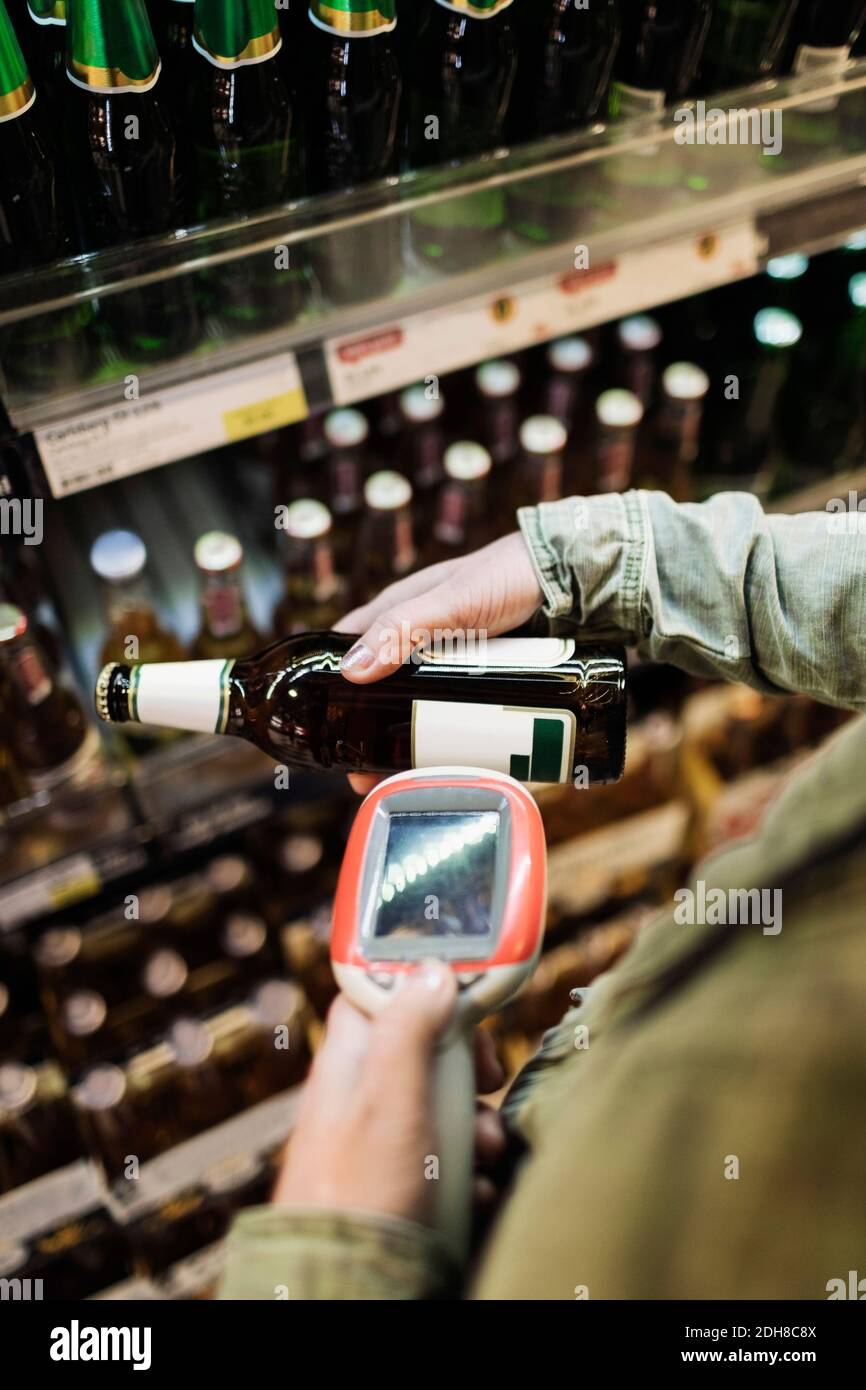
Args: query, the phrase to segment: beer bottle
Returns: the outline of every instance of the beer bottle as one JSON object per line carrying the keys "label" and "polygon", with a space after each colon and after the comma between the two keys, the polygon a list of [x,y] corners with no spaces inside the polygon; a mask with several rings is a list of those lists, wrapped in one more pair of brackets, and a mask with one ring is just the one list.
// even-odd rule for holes
{"label": "beer bottle", "polygon": [[587,376],[594,363],[594,353],[587,338],[575,336],[557,340],[550,344],[546,351],[547,374],[543,383],[539,407],[539,414],[552,416],[560,421],[570,435],[574,428],[583,403]]}
{"label": "beer bottle", "polygon": [[[432,0],[418,34],[411,79],[407,84],[406,156],[408,165],[416,169],[484,156],[504,144],[506,120],[517,66],[517,46],[510,12],[512,0]],[[412,240],[416,255],[426,264],[451,272],[487,259],[497,247],[506,212],[503,189],[495,188],[457,198],[448,197],[417,210],[411,216]]]}
{"label": "beer bottle", "polygon": [[201,583],[201,629],[192,646],[191,655],[201,659],[232,656],[239,657],[251,655],[262,646],[262,639],[249,619],[240,582],[240,573],[243,560],[243,548],[235,536],[224,532],[212,531],[201,536],[195,544],[194,556]]}
{"label": "beer bottle", "polygon": [[467,441],[453,444],[447,449],[444,459],[445,478],[439,491],[433,528],[432,544],[429,557],[430,563],[453,558],[480,548],[493,538],[489,486],[492,463],[489,452],[479,444]]}
{"label": "beer bottle", "polygon": [[511,361],[498,359],[482,363],[475,372],[475,383],[479,399],[479,420],[481,441],[488,450],[495,468],[508,463],[515,457],[518,448],[520,415],[519,396],[522,379],[520,369]]}
{"label": "beer bottle", "polygon": [[687,362],[678,362],[670,365],[662,374],[660,403],[651,422],[647,451],[639,456],[639,486],[661,488],[677,501],[689,501],[692,497],[691,469],[698,456],[704,404],[710,385],[709,377],[698,365]]}
{"label": "beer bottle", "polygon": [[66,22],[67,0],[27,0],[27,8],[30,21],[28,46],[33,55],[34,68],[39,89],[44,93],[58,115],[65,89],[66,39]]}
{"label": "beer bottle", "polygon": [[323,429],[329,451],[325,467],[325,499],[333,519],[335,554],[340,571],[348,569],[355,552],[358,525],[363,510],[363,488],[369,469],[368,447],[369,427],[366,417],[357,409],[340,409],[327,413]]}
{"label": "beer bottle", "polygon": [[570,131],[596,120],[605,98],[620,38],[620,20],[616,0],[601,0],[588,6],[576,0],[536,0],[528,6],[518,7],[518,33],[520,55],[509,123],[512,139],[516,144]]}
{"label": "beer bottle", "polygon": [[[396,25],[395,0],[310,0],[308,29],[304,39],[305,107],[308,186],[311,193],[337,192],[396,174],[398,166],[398,123],[403,85],[394,42]],[[335,302],[353,302],[389,294],[401,274],[401,221],[394,215],[316,241],[313,259],[325,293]]]}
{"label": "beer bottle", "polygon": [[163,68],[162,80],[167,90],[173,114],[179,123],[185,115],[193,62],[193,33],[195,0],[153,0],[150,6],[155,37]]}
{"label": "beer bottle", "polygon": [[[77,209],[79,250],[88,252],[174,231],[186,222],[186,191],[178,142],[159,88],[160,63],[143,0],[69,0],[67,15],[67,86],[64,98],[64,125]],[[136,363],[158,361],[190,349],[198,333],[198,316],[188,277],[179,278],[105,298],[100,308],[120,349]]]}
{"label": "beer bottle", "polygon": [[417,554],[414,538],[411,485],[403,475],[390,470],[381,470],[370,477],[364,487],[365,508],[358,540],[358,556],[352,579],[352,599],[357,605],[367,603],[390,584],[408,574],[416,564]]}
{"label": "beer bottle", "polygon": [[597,430],[595,491],[602,493],[624,491],[630,486],[637,444],[638,428],[644,416],[644,408],[639,398],[628,390],[612,389],[602,393],[596,403]]}
{"label": "beer bottle", "polygon": [[100,742],[95,730],[89,724],[75,695],[55,681],[30,634],[26,615],[10,604],[0,604],[0,682],[5,688],[4,696],[6,735],[12,753],[32,791],[54,790],[60,786],[79,787],[94,782],[101,771]]}
{"label": "beer bottle", "polygon": [[[66,191],[60,176],[60,159],[48,129],[46,104],[35,88],[2,0],[0,0],[0,267],[0,277],[32,269],[67,256],[71,243]],[[86,332],[93,316],[91,305],[85,304],[76,309],[37,315],[0,332],[0,356],[10,384],[32,391],[53,390],[79,382],[88,374],[93,350]]]}
{"label": "beer bottle", "polygon": [[393,676],[366,686],[351,685],[340,672],[340,661],[353,645],[353,637],[338,633],[314,633],[288,638],[248,661],[105,667],[97,683],[97,709],[102,719],[119,724],[138,719],[246,738],[280,762],[298,766],[371,771],[391,771],[448,764],[490,767],[525,780],[590,783],[616,781],[622,774],[625,740],[625,669],[623,652],[617,647],[577,646],[571,639],[491,640],[474,632],[447,642],[447,651],[432,633],[425,649],[407,652],[414,635],[394,632],[394,653],[406,662]]}
{"label": "beer bottle", "polygon": [[656,354],[662,342],[662,330],[656,319],[646,315],[635,315],[622,320],[617,326],[617,342],[621,354],[620,373],[623,387],[637,396],[645,410],[651,405],[654,396],[656,380]]}
{"label": "beer bottle", "polygon": [[768,79],[777,73],[783,61],[792,25],[800,0],[715,0],[711,25],[701,64],[701,86],[703,91],[711,93]]}
{"label": "beer bottle", "polygon": [[101,661],[125,660],[137,652],[136,659],[147,661],[182,660],[186,652],[178,638],[161,625],[146,576],[147,551],[144,543],[136,533],[121,529],[103,532],[91,546],[90,565],[103,586],[107,631],[102,647]]}
{"label": "beer bottle", "polygon": [[[195,153],[197,212],[199,219],[234,218],[283,203],[300,192],[301,167],[295,103],[277,59],[282,43],[273,0],[196,0],[190,96],[190,124]],[[228,262],[212,275],[213,304],[229,327],[239,333],[254,332],[292,320],[303,306],[305,273],[295,248],[276,246],[273,250]]]}
{"label": "beer bottle", "polygon": [[129,1157],[133,1155],[140,1160],[150,1156],[148,1141],[140,1131],[139,1117],[136,1113],[123,1069],[114,1063],[101,1063],[90,1067],[72,1089],[71,1096],[88,1149],[99,1158],[109,1179],[114,1180],[123,1174]]}
{"label": "beer bottle", "polygon": [[521,506],[533,506],[557,500],[564,494],[564,455],[568,436],[564,426],[556,417],[539,415],[528,418],[520,428],[520,453],[516,463],[511,502],[513,514]]}
{"label": "beer bottle", "polygon": [[403,422],[399,447],[416,499],[419,505],[424,494],[439,486],[444,476],[443,467],[444,445],[443,418],[446,404],[440,393],[431,397],[423,384],[406,388],[400,395],[400,406]]}
{"label": "beer bottle", "polygon": [[[811,73],[820,68],[829,79],[843,70],[866,23],[866,0],[801,0],[792,31],[789,49],[791,56],[791,71],[797,75]],[[838,96],[827,99],[833,104],[821,106],[821,110],[832,110],[838,102]],[[818,110],[819,107],[810,103],[809,110]]]}
{"label": "beer bottle", "polygon": [[214,1053],[214,1042],[212,1034],[206,1023],[190,1017],[181,1017],[170,1027],[166,1038],[175,1066],[173,1098],[184,1120],[183,1125],[188,1135],[198,1133],[219,1123],[231,1115],[231,1097],[221,1075]]}
{"label": "beer bottle", "polygon": [[345,609],[345,587],[339,575],[335,561],[331,514],[321,502],[307,498],[293,503],[287,508],[284,526],[286,539],[285,552],[285,593],[273,614],[273,627],[276,634],[284,637],[304,631],[329,629]]}
{"label": "beer bottle", "polygon": [[34,1066],[5,1060],[0,1066],[0,1193],[9,1191],[78,1158],[81,1149],[61,1069],[53,1061]]}

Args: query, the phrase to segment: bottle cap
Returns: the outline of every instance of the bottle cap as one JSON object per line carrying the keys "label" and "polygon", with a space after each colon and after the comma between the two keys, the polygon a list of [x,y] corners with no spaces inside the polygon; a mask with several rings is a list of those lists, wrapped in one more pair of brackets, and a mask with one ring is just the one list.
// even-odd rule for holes
{"label": "bottle cap", "polygon": [[360,411],[353,409],[340,409],[328,413],[324,422],[324,434],[331,447],[344,448],[357,446],[365,442],[369,434],[369,426],[365,416]]}
{"label": "bottle cap", "polygon": [[167,1032],[167,1040],[177,1063],[183,1067],[194,1067],[203,1064],[211,1054],[213,1047],[213,1039],[209,1031],[200,1021],[190,1018],[179,1018]]}
{"label": "bottle cap", "polygon": [[194,559],[198,569],[209,574],[219,574],[239,568],[243,560],[243,549],[239,540],[229,533],[218,531],[210,531],[199,537],[194,548]]}
{"label": "bottle cap", "polygon": [[639,398],[630,391],[619,389],[612,389],[602,393],[598,398],[596,404],[596,415],[602,425],[614,428],[626,428],[638,426],[643,416],[644,410]]}
{"label": "bottle cap", "polygon": [[217,893],[225,894],[235,891],[253,878],[248,861],[239,855],[223,855],[213,860],[206,868],[205,877],[209,886]]}
{"label": "bottle cap", "polygon": [[102,995],[92,990],[79,990],[69,996],[63,1004],[62,1013],[66,1030],[74,1037],[85,1037],[94,1034],[102,1027],[107,1015],[107,1005]]}
{"label": "bottle cap", "polygon": [[172,888],[166,884],[157,884],[140,890],[138,897],[138,920],[140,924],[149,927],[165,920],[171,911],[174,901],[174,894]]}
{"label": "bottle cap", "polygon": [[282,980],[271,980],[257,987],[250,1000],[251,1006],[259,1022],[264,1026],[276,1026],[295,1016],[301,1010],[303,999],[300,990],[292,983]]}
{"label": "bottle cap", "polygon": [[554,371],[567,373],[584,371],[592,364],[594,354],[588,341],[579,335],[555,340],[547,349],[547,365]]}
{"label": "bottle cap", "polygon": [[112,1064],[100,1064],[89,1069],[73,1089],[73,1097],[82,1108],[94,1111],[107,1110],[123,1101],[126,1090],[126,1079],[123,1071],[119,1066]]}
{"label": "bottle cap", "polygon": [[102,533],[93,544],[90,554],[91,567],[100,578],[108,583],[116,583],[134,579],[142,573],[147,561],[147,552],[144,542],[136,533],[122,529],[115,529]]}
{"label": "bottle cap", "polygon": [[332,526],[331,514],[326,506],[316,500],[304,498],[294,502],[287,508],[285,519],[285,532],[295,539],[303,540],[316,539],[329,533]]}
{"label": "bottle cap", "polygon": [[69,965],[78,955],[82,945],[82,933],[78,928],[70,926],[52,928],[43,933],[35,947],[34,954],[37,965],[43,968],[57,968]]}
{"label": "bottle cap", "polygon": [[772,279],[782,281],[791,281],[801,278],[809,268],[809,257],[801,253],[791,253],[778,257],[772,258],[767,262],[766,273]]}
{"label": "bottle cap", "polygon": [[703,400],[709,390],[710,382],[708,375],[698,365],[687,362],[676,362],[667,367],[662,376],[662,384],[664,392],[671,399],[683,401]]}
{"label": "bottle cap", "polygon": [[504,359],[495,359],[480,365],[476,370],[475,379],[478,390],[485,396],[495,398],[502,398],[510,396],[517,392],[521,383],[521,373],[516,364]]}
{"label": "bottle cap", "polygon": [[0,642],[7,642],[12,641],[24,635],[28,627],[28,621],[24,612],[12,604],[0,603]]}
{"label": "bottle cap", "polygon": [[761,346],[773,348],[789,348],[795,346],[802,339],[803,329],[801,322],[795,315],[784,309],[774,307],[761,310],[756,314],[754,321],[754,331],[756,339]]}
{"label": "bottle cap", "polygon": [[646,315],[635,315],[624,319],[617,325],[617,332],[621,347],[629,351],[645,352],[655,350],[662,341],[662,329],[656,320]]}
{"label": "bottle cap", "polygon": [[400,396],[401,410],[408,421],[418,424],[431,422],[441,417],[444,411],[444,401],[441,395],[433,396],[428,395],[427,388],[423,385],[414,385],[404,390]]}
{"label": "bottle cap", "polygon": [[29,1106],[37,1093],[38,1081],[36,1070],[32,1067],[15,1062],[10,1062],[0,1065],[0,1111],[20,1111]]}
{"label": "bottle cap", "polygon": [[391,470],[382,470],[373,474],[367,481],[364,488],[364,497],[366,505],[373,510],[388,511],[408,506],[412,499],[412,489],[407,479],[401,474]]}
{"label": "bottle cap", "polygon": [[282,869],[291,874],[302,874],[310,871],[321,861],[324,854],[324,844],[318,836],[304,834],[293,834],[286,837],[279,846],[278,861]]}
{"label": "bottle cap", "polygon": [[142,979],[147,992],[154,997],[162,999],[168,998],[182,991],[188,976],[188,969],[183,959],[176,951],[166,948],[154,952],[145,964]]}
{"label": "bottle cap", "polygon": [[247,959],[253,956],[264,947],[267,939],[267,928],[263,920],[254,914],[242,913],[234,913],[227,918],[222,933],[222,944],[226,954],[234,959]]}
{"label": "bottle cap", "polygon": [[492,462],[489,452],[482,446],[474,442],[465,441],[452,444],[444,453],[443,466],[447,476],[458,481],[473,481],[487,476],[491,472]]}
{"label": "bottle cap", "polygon": [[556,417],[539,415],[528,418],[521,427],[519,437],[522,448],[529,453],[548,455],[560,452],[565,448],[567,441],[567,432],[563,424]]}

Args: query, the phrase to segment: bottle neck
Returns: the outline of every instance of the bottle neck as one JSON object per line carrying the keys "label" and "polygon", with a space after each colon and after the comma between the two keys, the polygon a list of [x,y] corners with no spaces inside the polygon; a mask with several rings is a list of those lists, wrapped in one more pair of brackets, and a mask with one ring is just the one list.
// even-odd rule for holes
{"label": "bottle neck", "polygon": [[195,21],[193,44],[199,54],[217,68],[232,70],[269,61],[276,56],[281,47],[281,37],[273,0],[197,0],[195,7]]}
{"label": "bottle neck", "polygon": [[79,0],[69,13],[67,24],[67,75],[73,84],[91,93],[112,94],[145,94],[156,85],[160,72],[160,63],[144,0]]}
{"label": "bottle neck", "polygon": [[304,539],[289,536],[287,544],[286,578],[289,595],[303,599],[310,598],[317,602],[326,601],[334,595],[338,585],[331,535],[327,534],[311,539]]}
{"label": "bottle neck", "polygon": [[5,655],[3,664],[12,689],[20,703],[34,710],[44,705],[54,691],[54,684],[43,658],[33,643],[25,638],[11,644]]}
{"label": "bottle neck", "polygon": [[484,510],[487,490],[485,478],[467,482],[448,479],[443,485],[440,495],[436,522],[434,530],[435,539],[441,544],[458,549],[466,545],[473,522],[480,520]]}
{"label": "bottle neck", "polygon": [[235,637],[244,629],[247,617],[238,573],[209,575],[205,578],[201,599],[202,626],[205,633],[217,640]]}
{"label": "bottle neck", "polygon": [[310,0],[309,18],[316,27],[342,38],[363,38],[391,32],[396,28],[395,0]]}
{"label": "bottle neck", "polygon": [[148,663],[131,666],[115,664],[104,668],[97,683],[97,710],[108,722],[124,724],[130,722],[192,732],[224,734],[228,731],[230,702],[243,698],[242,690],[232,678],[235,662],[231,660],[211,659],[205,661]]}

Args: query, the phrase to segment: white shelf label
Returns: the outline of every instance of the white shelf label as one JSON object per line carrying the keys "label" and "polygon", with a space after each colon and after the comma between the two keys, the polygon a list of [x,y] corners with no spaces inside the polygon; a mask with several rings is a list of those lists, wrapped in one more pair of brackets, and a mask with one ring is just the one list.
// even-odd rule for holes
{"label": "white shelf label", "polygon": [[748,221],[727,228],[637,250],[583,270],[529,282],[499,296],[423,313],[367,333],[327,341],[324,347],[334,403],[340,407],[415,382],[542,342],[758,273],[760,244],[754,222]]}
{"label": "white shelf label", "polygon": [[34,432],[37,446],[54,497],[63,497],[118,478],[135,474],[200,452],[296,422],[308,415],[307,405],[295,355],[285,352],[263,361],[220,372],[206,378],[151,393],[144,389],[140,399],[78,416]]}
{"label": "white shelf label", "polygon": [[103,884],[94,860],[88,854],[79,854],[26,876],[20,883],[14,883],[0,890],[0,928],[12,928],[23,922],[61,908],[97,893]]}

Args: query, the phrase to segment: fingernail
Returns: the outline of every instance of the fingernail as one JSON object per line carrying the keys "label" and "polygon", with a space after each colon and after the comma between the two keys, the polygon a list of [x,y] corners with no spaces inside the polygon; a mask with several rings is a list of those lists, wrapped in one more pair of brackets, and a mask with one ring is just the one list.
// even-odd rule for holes
{"label": "fingernail", "polygon": [[422,962],[419,967],[416,976],[425,987],[432,992],[436,992],[442,989],[447,983],[451,973],[448,967],[442,962],[434,958]]}
{"label": "fingernail", "polygon": [[375,653],[363,643],[359,642],[346,653],[341,662],[341,671],[360,672],[370,667],[375,660]]}

